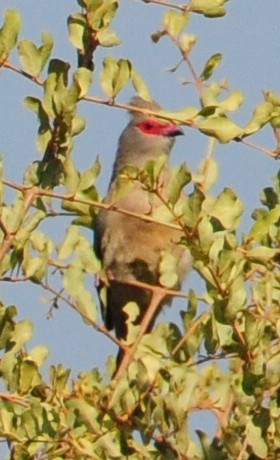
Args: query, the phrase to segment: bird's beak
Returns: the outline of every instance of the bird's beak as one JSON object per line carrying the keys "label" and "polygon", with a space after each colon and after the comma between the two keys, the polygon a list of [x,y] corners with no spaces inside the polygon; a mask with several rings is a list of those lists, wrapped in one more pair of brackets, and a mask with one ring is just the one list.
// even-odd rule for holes
{"label": "bird's beak", "polygon": [[173,123],[169,123],[164,127],[163,131],[163,135],[169,137],[175,137],[180,135],[184,135],[184,133],[182,129],[177,125]]}

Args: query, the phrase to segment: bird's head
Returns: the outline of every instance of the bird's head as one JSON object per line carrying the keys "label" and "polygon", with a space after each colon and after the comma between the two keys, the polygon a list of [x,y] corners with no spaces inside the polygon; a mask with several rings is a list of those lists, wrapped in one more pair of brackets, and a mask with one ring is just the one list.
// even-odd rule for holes
{"label": "bird's head", "polygon": [[160,117],[153,116],[153,114],[146,113],[145,110],[151,112],[161,112],[161,106],[157,102],[153,101],[147,101],[136,95],[131,101],[131,105],[138,108],[143,109],[143,112],[139,112],[131,111],[131,125],[136,127],[139,131],[145,135],[150,136],[160,136],[168,138],[173,138],[184,133],[175,123],[158,118]]}
{"label": "bird's head", "polygon": [[179,126],[174,123],[155,116],[148,112],[160,112],[161,108],[159,104],[154,101],[146,101],[138,96],[131,99],[131,105],[144,110],[140,112],[130,110],[131,119],[121,136],[119,142],[119,146],[117,154],[117,168],[119,171],[119,166],[123,167],[127,164],[134,164],[138,166],[143,166],[147,160],[154,159],[163,154],[169,155],[171,149],[174,143],[175,137],[184,134]]}

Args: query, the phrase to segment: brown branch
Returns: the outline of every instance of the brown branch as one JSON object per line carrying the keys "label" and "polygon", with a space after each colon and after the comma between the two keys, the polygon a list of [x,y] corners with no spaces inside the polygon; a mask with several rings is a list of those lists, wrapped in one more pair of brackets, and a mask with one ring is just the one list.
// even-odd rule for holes
{"label": "brown branch", "polygon": [[91,317],[86,314],[81,312],[71,300],[61,294],[61,292],[58,292],[49,285],[48,283],[40,282],[41,287],[55,296],[56,298],[61,300],[81,315],[84,320],[90,324],[99,332],[105,335],[119,347],[125,350],[125,346],[114,336],[108,331],[106,327],[100,325]]}
{"label": "brown branch", "polygon": [[10,402],[14,404],[20,405],[24,407],[30,407],[30,402],[29,402],[23,397],[19,395],[15,394],[11,394],[0,392],[0,399],[2,399]]}
{"label": "brown branch", "polygon": [[149,306],[145,313],[142,321],[140,325],[139,331],[135,341],[131,346],[127,347],[124,352],[124,356],[116,373],[114,377],[117,381],[128,368],[133,359],[141,340],[144,335],[148,330],[151,323],[160,305],[163,301],[165,299],[166,295],[161,288],[157,289],[157,287],[153,287],[153,291],[151,301]]}
{"label": "brown branch", "polygon": [[1,276],[0,279],[0,281],[6,282],[10,282],[13,283],[29,281],[30,279],[29,277],[25,276]]}
{"label": "brown branch", "polygon": [[36,192],[32,189],[26,190],[22,191],[24,200],[24,210],[25,212],[21,220],[18,225],[18,228],[14,230],[11,233],[5,226],[5,232],[3,241],[1,245],[0,246],[0,264],[1,264],[5,256],[13,246],[14,242],[15,242],[17,233],[20,229],[23,221],[27,212],[31,206],[35,197],[36,197]]}
{"label": "brown branch", "polygon": [[6,60],[1,66],[11,70],[32,81],[40,86],[43,86],[44,82],[44,81],[37,76],[34,76],[17,67],[8,61]]}
{"label": "brown branch", "polygon": [[204,320],[210,316],[210,311],[207,311],[203,313],[195,320],[187,332],[181,339],[173,349],[171,352],[171,356],[174,356],[183,345],[188,339],[191,335],[195,333],[196,330]]}
{"label": "brown branch", "polygon": [[257,150],[262,153],[272,158],[277,159],[279,158],[279,154],[276,151],[260,146],[257,145],[244,139],[238,139],[237,142],[239,142],[255,150]]}
{"label": "brown branch", "polygon": [[133,105],[117,102],[110,99],[105,99],[94,96],[84,96],[83,100],[111,107],[114,107],[128,111],[139,113],[147,114],[147,115],[159,118],[166,120],[171,120],[183,125],[190,127],[196,127],[194,120],[186,120],[182,121],[182,119],[176,119],[176,116],[172,117],[169,115],[157,111],[153,111],[145,108],[141,108]]}
{"label": "brown branch", "polygon": [[175,4],[171,2],[164,0],[141,0],[145,3],[150,3],[154,4],[171,8],[186,12],[190,10],[190,9],[189,5],[183,5]]}
{"label": "brown branch", "polygon": [[55,198],[62,200],[70,201],[100,208],[106,209],[109,211],[116,212],[133,217],[140,219],[144,221],[156,223],[161,224],[166,227],[181,230],[180,226],[176,224],[168,223],[157,220],[150,216],[141,214],[118,207],[113,204],[109,204],[87,199],[76,198],[74,194],[67,194],[47,190],[36,187],[31,188],[14,182],[9,180],[3,179],[2,183],[9,187],[22,192],[23,194],[27,190],[33,190],[34,199],[39,196],[43,197],[44,196]]}
{"label": "brown branch", "polygon": [[[114,282],[117,282],[121,284],[134,286],[149,290],[153,292],[157,291],[162,293],[162,295],[175,297],[179,297],[188,299],[189,295],[186,293],[182,291],[178,291],[161,286],[153,285],[140,281],[136,280],[130,281],[124,281],[124,282],[116,280],[115,278],[111,278]],[[204,300],[201,296],[198,300]],[[110,281],[110,277],[109,280]]]}
{"label": "brown branch", "polygon": [[[237,460],[243,460],[245,458],[244,455],[246,452],[248,444],[248,440],[247,436],[246,436],[243,442],[241,449],[237,458]],[[247,459],[247,456],[246,457]]]}
{"label": "brown branch", "polygon": [[227,404],[225,406],[224,410],[217,410],[219,411],[214,410],[215,414],[219,421],[219,425],[217,428],[216,437],[217,439],[221,439],[223,438],[223,434],[227,427],[228,427],[230,415],[232,412],[236,401],[235,400],[235,396],[233,392],[232,390],[227,400]]}

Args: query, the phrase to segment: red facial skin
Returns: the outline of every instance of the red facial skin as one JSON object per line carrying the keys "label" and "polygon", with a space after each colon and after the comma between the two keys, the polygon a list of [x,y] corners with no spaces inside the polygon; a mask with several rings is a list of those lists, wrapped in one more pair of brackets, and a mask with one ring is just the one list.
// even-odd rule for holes
{"label": "red facial skin", "polygon": [[164,123],[153,119],[149,119],[147,120],[140,122],[142,123],[137,124],[137,126],[143,133],[151,135],[160,135],[168,137],[174,137],[178,135],[182,135],[184,133],[183,132],[178,126],[173,123],[169,122],[170,123]]}

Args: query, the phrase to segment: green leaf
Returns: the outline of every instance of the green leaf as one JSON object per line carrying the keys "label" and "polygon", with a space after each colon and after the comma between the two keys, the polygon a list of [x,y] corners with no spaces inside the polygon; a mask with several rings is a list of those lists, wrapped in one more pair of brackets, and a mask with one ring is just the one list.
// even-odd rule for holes
{"label": "green leaf", "polygon": [[127,303],[123,309],[126,315],[127,336],[126,337],[125,341],[126,345],[132,345],[135,341],[138,335],[139,331],[139,325],[137,325],[137,321],[136,321],[139,316],[140,310],[139,312],[139,307],[137,303],[133,301],[131,301]]}
{"label": "green leaf", "polygon": [[198,127],[201,132],[209,136],[213,137],[217,139],[222,143],[226,143],[230,141],[243,134],[243,129],[236,124],[225,116],[214,116],[206,119],[199,123]]}
{"label": "green leaf", "polygon": [[204,216],[202,219],[201,218],[197,227],[198,234],[201,250],[207,254],[212,244],[214,238],[214,234],[213,227],[207,216]]}
{"label": "green leaf", "polygon": [[62,243],[60,244],[58,252],[58,259],[60,260],[64,260],[71,256],[73,253],[79,240],[80,236],[79,228],[75,225],[72,225],[68,227],[67,231],[66,236]]}
{"label": "green leaf", "polygon": [[15,46],[17,42],[18,35],[21,27],[21,17],[17,10],[12,9],[8,9],[5,13],[5,17],[3,26],[0,30],[0,65],[8,57],[9,53]]}
{"label": "green leaf", "polygon": [[82,315],[83,319],[87,322],[95,321],[97,314],[96,306],[91,293],[85,288],[85,274],[83,269],[81,265],[78,260],[70,264],[69,268],[65,272],[63,278],[63,283],[66,290],[71,296],[74,300],[76,310]]}
{"label": "green leaf", "polygon": [[168,288],[175,288],[178,284],[179,279],[178,274],[178,262],[177,257],[174,256],[171,252],[167,251],[163,251],[161,255],[160,264],[159,263],[160,279],[160,284]]}
{"label": "green leaf", "polygon": [[71,130],[71,135],[74,136],[79,135],[86,127],[86,121],[84,118],[80,117],[74,117],[72,121]]}
{"label": "green leaf", "polygon": [[89,6],[89,13],[87,16],[87,20],[91,28],[95,31],[108,28],[114,17],[118,8],[118,3],[116,0],[112,0],[100,2],[99,0],[94,0]]}
{"label": "green leaf", "polygon": [[101,264],[99,259],[97,259],[93,249],[93,245],[86,238],[82,236],[81,235],[76,248],[77,256],[79,257],[79,261],[83,267],[84,271],[87,273],[95,275],[101,268]]}
{"label": "green leaf", "polygon": [[43,153],[46,149],[52,137],[52,133],[50,124],[49,117],[43,106],[42,101],[36,98],[27,96],[24,100],[25,105],[34,112],[37,116],[39,123],[38,135],[37,140],[37,146],[39,151]]}
{"label": "green leaf", "polygon": [[80,67],[82,68],[77,69],[73,76],[73,82],[79,90],[79,97],[80,99],[84,97],[87,93],[92,83],[92,72],[88,69],[84,67]]}
{"label": "green leaf", "polygon": [[[101,427],[98,420],[99,413],[96,407],[85,400],[76,398],[73,398],[68,401],[67,406],[67,410],[73,410],[78,413],[80,419],[86,426],[90,433],[92,431],[93,433],[102,435]],[[94,455],[94,452],[91,452],[91,455]]]}
{"label": "green leaf", "polygon": [[211,157],[204,159],[200,164],[198,169],[198,173],[194,176],[193,177],[194,182],[200,185],[201,188],[205,191],[209,190],[216,182],[218,177],[219,169],[219,165],[217,161],[212,157]]}
{"label": "green leaf", "polygon": [[27,392],[32,390],[35,386],[39,385],[42,381],[42,379],[38,371],[37,367],[35,363],[25,358],[25,360],[20,364],[19,369],[19,392],[23,394],[27,393]]}
{"label": "green leaf", "polygon": [[37,77],[43,69],[51,53],[53,46],[53,40],[50,34],[46,33],[42,33],[42,45],[39,49],[32,41],[28,40],[23,40],[19,42],[17,47],[18,49],[20,59],[23,67],[26,72],[35,77]]}
{"label": "green leaf", "polygon": [[246,252],[246,257],[254,261],[265,263],[276,256],[280,249],[276,249],[263,246],[258,246],[260,247],[255,247],[251,249]]}
{"label": "green leaf", "polygon": [[10,341],[13,346],[12,348],[13,352],[14,353],[15,353],[21,350],[21,349],[31,338],[32,337],[34,328],[32,322],[28,320],[21,320],[16,324],[13,332],[11,336]]}
{"label": "green leaf", "polygon": [[[220,95],[221,91],[221,90],[220,86],[215,83],[212,83],[201,91],[200,98],[203,109],[200,113],[201,116],[209,116],[215,113],[215,109],[220,106],[219,105],[218,96]],[[207,109],[208,113],[205,114],[205,108]],[[212,109],[212,112],[209,111]]]}
{"label": "green leaf", "polygon": [[270,121],[272,116],[273,110],[273,105],[269,102],[263,102],[256,107],[254,111],[251,119],[249,123],[245,126],[243,135],[246,136],[250,135],[258,131],[266,124]]}
{"label": "green leaf", "polygon": [[83,14],[75,13],[68,17],[67,21],[68,29],[69,36],[70,40],[74,47],[83,52],[85,51],[85,38],[87,35],[87,25],[85,16]]}
{"label": "green leaf", "polygon": [[171,176],[168,185],[167,198],[168,196],[168,202],[173,205],[177,202],[181,195],[183,188],[190,182],[192,177],[189,169],[185,163],[180,166],[171,169]]}
{"label": "green leaf", "polygon": [[67,388],[67,384],[70,376],[71,370],[64,367],[60,364],[55,367],[54,365],[50,366],[50,376],[52,388],[55,393],[59,393],[60,394],[68,390]]}
{"label": "green leaf", "polygon": [[0,368],[0,375],[4,380],[6,385],[10,391],[16,391],[17,387],[17,383],[18,377],[16,374],[16,369],[17,361],[15,353],[11,350],[10,350],[1,357]]}
{"label": "green leaf", "polygon": [[160,175],[167,162],[167,157],[164,153],[154,160],[149,160],[145,163],[144,168],[144,169],[139,172],[139,176],[138,176],[142,184],[146,185],[149,189],[153,189],[158,186],[158,182],[160,178]]}
{"label": "green leaf", "polygon": [[0,349],[6,348],[7,346],[13,331],[14,331],[14,317],[16,316],[17,312],[15,307],[13,306],[4,307],[1,302],[0,307],[0,327],[1,331],[0,338]]}
{"label": "green leaf", "polygon": [[94,10],[98,8],[102,5],[103,1],[104,0],[77,0],[77,2],[81,7],[86,9],[90,11],[91,9]]}
{"label": "green leaf", "polygon": [[253,421],[249,421],[246,428],[247,438],[248,443],[251,447],[255,455],[259,458],[263,459],[267,458],[268,451],[268,447],[263,438],[262,433],[261,427],[254,425]]}
{"label": "green leaf", "polygon": [[145,100],[148,101],[152,100],[149,90],[146,84],[140,75],[135,69],[136,68],[132,67],[131,72],[131,81],[134,88],[138,95]]}
{"label": "green leaf", "polygon": [[186,25],[188,24],[190,16],[189,13],[185,12],[183,13],[179,13],[175,11],[169,10],[164,16],[163,21],[163,25],[164,29],[168,35],[169,35],[173,38],[177,38],[178,36]]}
{"label": "green leaf", "polygon": [[221,194],[217,198],[214,202],[212,207],[209,212],[211,216],[218,220],[225,229],[233,229],[237,227],[239,223],[241,216],[243,212],[243,204],[236,195],[234,191],[229,188],[225,188]]}
{"label": "green leaf", "polygon": [[108,56],[104,59],[103,64],[103,69],[100,75],[100,79],[101,85],[103,89],[107,96],[112,97],[114,96],[114,83],[115,75],[117,74],[118,70],[118,65],[116,59],[112,57]]}
{"label": "green leaf", "polygon": [[202,219],[200,214],[205,197],[201,190],[197,188],[195,188],[194,192],[184,199],[183,215],[182,217],[184,221],[184,222],[188,227],[192,228],[196,227],[198,220]]}
{"label": "green leaf", "polygon": [[202,14],[206,17],[220,17],[225,15],[226,14],[226,10],[224,6],[224,4],[229,0],[191,0],[190,4],[189,5],[190,11],[192,11],[196,13]]}
{"label": "green leaf", "polygon": [[41,57],[39,51],[36,46],[32,41],[28,40],[22,40],[18,45],[18,49],[20,60],[24,70],[31,75],[35,77],[39,75],[41,68]]}
{"label": "green leaf", "polygon": [[39,367],[40,367],[43,365],[47,358],[49,354],[49,351],[47,347],[43,346],[37,346],[28,352],[28,354],[27,359],[32,361],[37,364],[35,365]]}
{"label": "green leaf", "polygon": [[195,35],[189,34],[181,34],[178,40],[178,44],[181,50],[184,54],[189,54],[192,49],[195,45],[197,40],[197,38]]}
{"label": "green leaf", "polygon": [[53,44],[54,44],[52,36],[48,33],[46,32],[42,32],[41,36],[42,40],[42,44],[39,49],[39,51],[41,59],[41,66],[40,71],[42,71],[46,64],[51,54],[53,48]]}
{"label": "green leaf", "polygon": [[69,63],[62,61],[58,59],[52,59],[49,64],[48,71],[48,76],[44,83],[44,94],[43,105],[45,110],[49,116],[54,117],[61,112],[64,107],[65,101],[65,97],[67,96],[68,92],[67,88],[68,84],[68,74],[70,67]]}
{"label": "green leaf", "polygon": [[248,236],[249,241],[252,237],[256,242],[261,242],[263,238],[264,237],[268,234],[271,227],[272,226],[277,224],[280,218],[280,205],[278,205],[273,209],[272,209],[268,212],[267,212],[260,218],[257,221],[253,226]]}
{"label": "green leaf", "polygon": [[96,39],[98,40],[100,45],[104,47],[111,47],[119,45],[121,42],[121,40],[116,33],[111,30],[107,28],[106,28],[99,30],[96,35]]}
{"label": "green leaf", "polygon": [[204,81],[208,80],[213,74],[215,70],[219,65],[221,62],[222,58],[222,54],[218,53],[212,55],[207,61],[202,72],[201,71],[200,78],[203,82]]}
{"label": "green leaf", "polygon": [[[34,238],[36,238],[37,233],[34,232],[35,228],[36,229],[46,216],[46,210],[39,210],[33,214],[21,227],[17,233],[16,242],[17,249],[18,248],[22,248],[26,242],[27,240],[31,240],[32,238],[32,242],[34,242]],[[45,238],[43,241],[47,246],[52,244]],[[41,248],[44,249],[46,248]]]}
{"label": "green leaf", "polygon": [[231,323],[236,319],[236,315],[244,308],[247,297],[246,289],[243,277],[242,275],[236,278],[232,284],[231,282],[230,291],[230,295],[229,300],[226,306],[225,313],[225,318]]}
{"label": "green leaf", "polygon": [[116,97],[118,94],[128,82],[131,77],[131,64],[128,60],[122,59],[116,61],[114,57],[107,56],[103,62],[103,69],[100,76],[101,81],[101,85],[104,91],[107,95],[112,98]]}
{"label": "green leaf", "polygon": [[47,266],[47,261],[45,258],[41,257],[31,257],[33,258],[24,259],[22,266],[25,276],[32,279],[35,283],[41,281],[46,274],[48,265]]}
{"label": "green leaf", "polygon": [[234,91],[225,99],[219,103],[220,110],[221,109],[225,111],[235,111],[243,104],[244,98],[243,94],[239,91]]}
{"label": "green leaf", "polygon": [[99,159],[97,159],[90,168],[81,174],[78,186],[78,191],[85,191],[92,188],[94,183],[99,175],[101,169],[101,165],[99,161]]}
{"label": "green leaf", "polygon": [[119,94],[119,93],[129,81],[131,77],[131,62],[125,59],[120,59],[118,62],[118,70],[115,76],[114,81],[114,93],[113,95],[114,97]]}
{"label": "green leaf", "polygon": [[196,118],[199,113],[199,110],[194,107],[188,106],[178,111],[172,111],[160,110],[159,113],[161,115],[165,118],[167,118],[177,122],[184,123],[192,122],[194,118]]}

